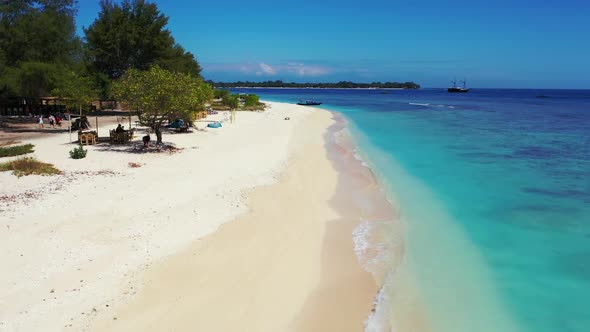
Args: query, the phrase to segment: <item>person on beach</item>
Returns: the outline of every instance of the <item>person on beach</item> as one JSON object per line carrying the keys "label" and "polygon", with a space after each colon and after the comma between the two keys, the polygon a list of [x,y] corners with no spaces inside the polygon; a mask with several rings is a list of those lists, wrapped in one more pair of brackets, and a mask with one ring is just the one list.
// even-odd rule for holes
{"label": "person on beach", "polygon": [[43,117],[44,116],[40,115],[38,120],[39,128],[44,128]]}
{"label": "person on beach", "polygon": [[117,133],[125,132],[124,131],[124,129],[122,125],[120,124],[119,123],[115,131]]}
{"label": "person on beach", "polygon": [[55,118],[55,122],[58,128],[59,126],[61,129],[61,125],[62,119],[58,114]]}
{"label": "person on beach", "polygon": [[55,128],[55,119],[53,115],[50,115],[48,118],[50,126],[53,128]]}
{"label": "person on beach", "polygon": [[144,148],[149,148],[149,143],[151,139],[149,132],[148,132],[146,136],[142,137],[142,140],[144,144]]}

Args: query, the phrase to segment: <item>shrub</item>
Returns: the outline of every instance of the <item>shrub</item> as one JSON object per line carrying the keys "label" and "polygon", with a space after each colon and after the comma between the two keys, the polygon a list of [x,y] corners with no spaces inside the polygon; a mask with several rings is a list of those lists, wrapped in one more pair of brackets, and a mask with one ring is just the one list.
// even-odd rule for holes
{"label": "shrub", "polygon": [[257,106],[259,102],[259,98],[257,95],[253,94],[250,94],[246,96],[245,101],[245,106]]}
{"label": "shrub", "polygon": [[1,163],[0,166],[0,171],[12,171],[15,176],[19,177],[26,176],[31,174],[42,175],[50,175],[61,174],[62,172],[54,167],[52,164],[45,163],[38,161],[34,158],[30,157],[24,157],[9,162]]}
{"label": "shrub", "polygon": [[0,157],[6,157],[17,156],[29,153],[34,152],[33,147],[35,146],[31,144],[27,144],[25,145],[12,146],[4,147],[0,147]]}
{"label": "shrub", "polygon": [[215,91],[214,89],[214,98],[217,99],[224,99],[230,96],[230,91],[228,90],[220,90],[216,89]]}
{"label": "shrub", "polygon": [[69,151],[70,157],[73,159],[81,159],[86,157],[87,151],[88,150],[84,150],[82,145],[79,146],[79,147],[72,149],[74,150]]}
{"label": "shrub", "polygon": [[223,105],[228,107],[231,109],[237,109],[239,106],[239,99],[238,95],[233,94],[223,99],[222,104],[223,102]]}

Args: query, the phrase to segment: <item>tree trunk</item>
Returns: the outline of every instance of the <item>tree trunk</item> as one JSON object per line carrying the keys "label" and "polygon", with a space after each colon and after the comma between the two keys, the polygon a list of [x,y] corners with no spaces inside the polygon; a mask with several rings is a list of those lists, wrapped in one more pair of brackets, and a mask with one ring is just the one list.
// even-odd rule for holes
{"label": "tree trunk", "polygon": [[156,134],[157,140],[157,144],[162,144],[162,134],[159,123],[158,124],[154,126],[154,129]]}

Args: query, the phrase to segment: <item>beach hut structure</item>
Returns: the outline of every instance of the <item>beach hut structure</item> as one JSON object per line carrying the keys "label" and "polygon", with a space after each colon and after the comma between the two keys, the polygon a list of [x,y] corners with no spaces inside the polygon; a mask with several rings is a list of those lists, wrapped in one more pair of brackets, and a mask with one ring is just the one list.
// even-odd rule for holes
{"label": "beach hut structure", "polygon": [[29,114],[33,114],[47,116],[51,114],[62,113],[66,113],[66,108],[58,97],[47,96],[40,99],[36,103],[27,102],[27,100],[23,98],[9,98],[0,101],[0,116],[28,116]]}

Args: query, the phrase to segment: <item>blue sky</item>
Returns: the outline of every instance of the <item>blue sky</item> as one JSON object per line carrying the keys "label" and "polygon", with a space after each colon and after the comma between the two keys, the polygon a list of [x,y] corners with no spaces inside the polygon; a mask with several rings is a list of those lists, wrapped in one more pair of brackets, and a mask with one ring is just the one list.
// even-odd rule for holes
{"label": "blue sky", "polygon": [[[321,1],[215,1],[161,0],[155,2],[170,19],[168,27],[177,41],[196,56],[203,69],[204,78],[220,81],[253,80],[278,80],[304,82],[330,82],[344,80],[361,82],[384,81],[414,81],[425,87],[447,87],[452,77],[467,78],[471,87],[590,88],[590,1],[572,0],[532,0],[444,1],[425,0],[419,1]],[[78,18],[79,33],[96,18],[99,9],[98,0],[80,0]]]}

